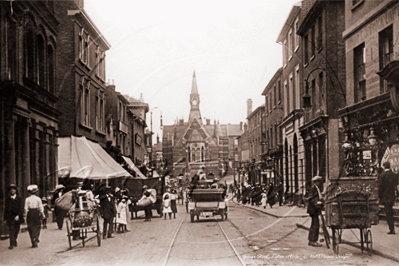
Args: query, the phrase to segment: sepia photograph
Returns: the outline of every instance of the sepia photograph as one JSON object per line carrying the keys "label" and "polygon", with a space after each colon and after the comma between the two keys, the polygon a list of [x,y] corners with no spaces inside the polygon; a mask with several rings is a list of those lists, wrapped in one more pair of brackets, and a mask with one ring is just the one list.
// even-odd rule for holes
{"label": "sepia photograph", "polygon": [[399,1],[393,0],[81,0],[0,0],[0,265],[11,266],[132,266],[139,265],[159,266],[200,265],[208,266],[297,265],[398,265],[399,222],[399,71]]}

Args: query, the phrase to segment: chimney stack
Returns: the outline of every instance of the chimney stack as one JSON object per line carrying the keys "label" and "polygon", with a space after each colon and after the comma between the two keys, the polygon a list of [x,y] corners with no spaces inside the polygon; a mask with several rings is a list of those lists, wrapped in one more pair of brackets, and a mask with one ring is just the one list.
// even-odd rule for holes
{"label": "chimney stack", "polygon": [[247,102],[247,118],[252,112],[252,99],[248,99]]}

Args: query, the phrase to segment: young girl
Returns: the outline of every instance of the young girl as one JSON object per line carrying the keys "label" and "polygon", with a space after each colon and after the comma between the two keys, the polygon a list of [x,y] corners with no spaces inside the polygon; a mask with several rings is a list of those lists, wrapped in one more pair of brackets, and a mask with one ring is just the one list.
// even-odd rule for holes
{"label": "young girl", "polygon": [[116,221],[119,225],[118,229],[118,233],[124,233],[126,229],[127,222],[126,215],[126,199],[124,196],[120,201],[117,207],[117,217]]}
{"label": "young girl", "polygon": [[267,194],[265,190],[263,190],[261,194],[262,197],[261,202],[261,203],[265,210],[266,207],[267,201]]}
{"label": "young girl", "polygon": [[163,204],[163,209],[164,219],[166,219],[166,214],[169,214],[169,218],[171,219],[171,212],[172,214],[171,205],[171,201],[169,197],[169,195],[165,195],[164,197]]}
{"label": "young girl", "polygon": [[51,209],[48,205],[47,203],[47,199],[44,197],[42,197],[42,202],[44,210],[44,215],[45,215],[42,220],[43,225],[43,229],[47,229],[47,224],[48,212],[52,210]]}

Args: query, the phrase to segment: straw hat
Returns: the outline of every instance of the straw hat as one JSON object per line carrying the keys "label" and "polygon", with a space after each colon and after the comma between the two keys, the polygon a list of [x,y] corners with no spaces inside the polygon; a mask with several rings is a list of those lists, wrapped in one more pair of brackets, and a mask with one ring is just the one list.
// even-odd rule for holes
{"label": "straw hat", "polygon": [[66,187],[64,185],[60,184],[58,185],[56,185],[55,190],[63,189]]}
{"label": "straw hat", "polygon": [[314,182],[318,181],[322,181],[324,179],[320,176],[316,176],[312,178],[313,183]]}
{"label": "straw hat", "polygon": [[32,194],[34,194],[38,192],[38,190],[39,190],[37,185],[33,184],[34,185],[29,185],[27,188],[28,192]]}

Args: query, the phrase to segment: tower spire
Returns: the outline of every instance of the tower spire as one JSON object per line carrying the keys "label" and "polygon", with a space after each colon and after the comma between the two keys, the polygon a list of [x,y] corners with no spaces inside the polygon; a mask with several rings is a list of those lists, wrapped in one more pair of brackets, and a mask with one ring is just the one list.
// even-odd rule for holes
{"label": "tower spire", "polygon": [[201,124],[202,124],[202,120],[199,107],[200,99],[198,92],[196,78],[195,70],[194,69],[193,74],[192,85],[190,97],[190,104],[191,106],[189,118],[189,122],[192,122],[195,118]]}

